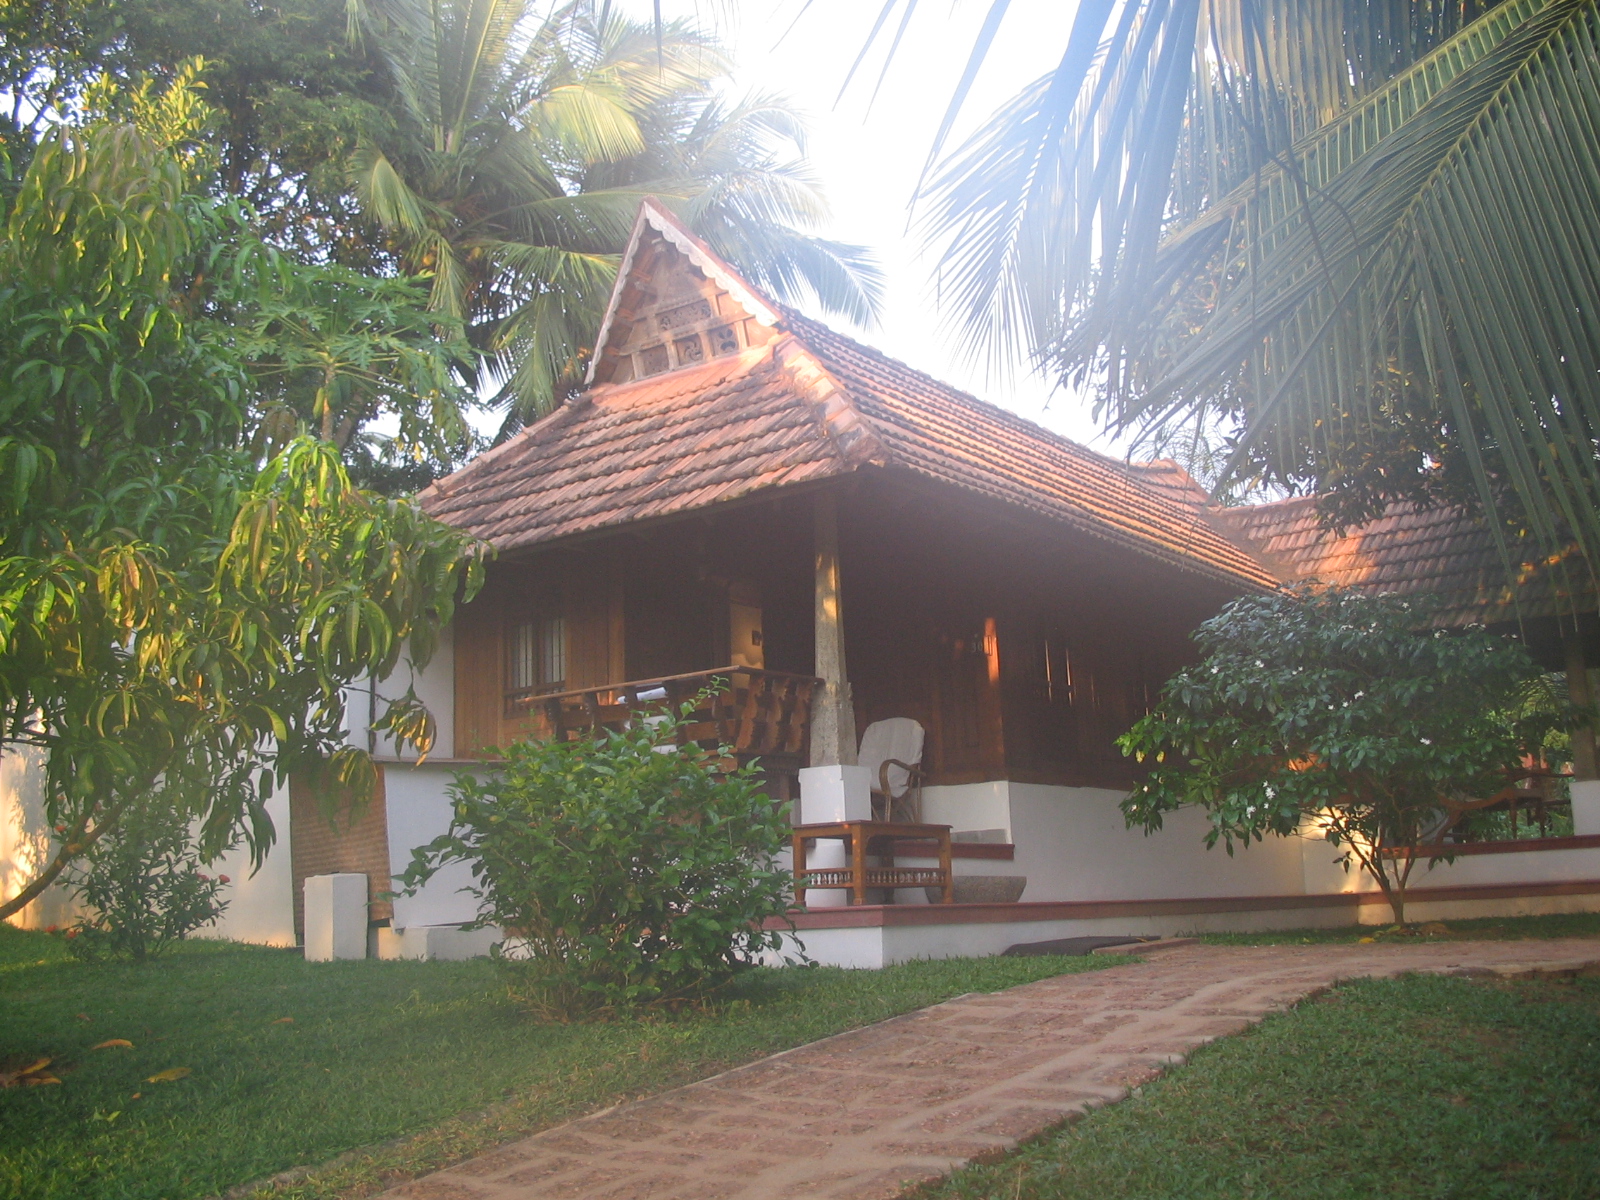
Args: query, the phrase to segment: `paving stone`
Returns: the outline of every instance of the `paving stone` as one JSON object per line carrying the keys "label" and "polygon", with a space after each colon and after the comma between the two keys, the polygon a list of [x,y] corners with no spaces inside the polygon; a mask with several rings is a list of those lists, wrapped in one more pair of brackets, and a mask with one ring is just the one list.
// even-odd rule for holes
{"label": "paving stone", "polygon": [[1600,970],[1600,938],[1557,941],[1271,947],[1209,947],[1192,942],[1170,946],[1148,961],[1038,981],[996,994],[975,994],[778,1055],[699,1083],[546,1131],[384,1193],[381,1200],[544,1200],[890,1200],[911,1183],[937,1177],[953,1164],[1003,1149],[1062,1120],[1122,1097],[1208,1041],[1233,1033],[1343,979],[1418,971],[1512,977]]}

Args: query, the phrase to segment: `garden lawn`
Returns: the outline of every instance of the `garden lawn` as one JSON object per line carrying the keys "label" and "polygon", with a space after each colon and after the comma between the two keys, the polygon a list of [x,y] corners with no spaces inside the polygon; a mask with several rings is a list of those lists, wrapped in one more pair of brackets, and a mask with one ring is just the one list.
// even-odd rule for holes
{"label": "garden lawn", "polygon": [[1272,1198],[1276,1200],[1526,1198],[1530,1200],[1590,1200],[1600,1194],[1600,980],[1500,983],[1429,976],[1345,984],[1243,1033],[1207,1046],[1129,1099],[1048,1134],[999,1162],[968,1168],[917,1193],[926,1200],[998,1200]]}
{"label": "garden lawn", "polygon": [[[712,1010],[596,1024],[539,1023],[517,1010],[490,963],[354,962],[307,964],[294,952],[227,943],[193,941],[146,965],[80,963],[66,956],[59,940],[0,924],[0,1072],[49,1056],[60,1085],[0,1090],[0,1197],[10,1200],[175,1200],[208,1196],[300,1164],[322,1164],[346,1151],[404,1138],[314,1174],[280,1194],[320,1198],[434,1168],[514,1136],[638,1095],[681,1084],[780,1050],[973,991],[995,991],[1054,974],[1113,966],[1115,961],[1086,958],[991,958],[912,963],[877,972],[798,968],[752,972]],[[187,1068],[183,1078],[151,1083],[152,1075]],[[92,1048],[109,1039],[126,1039],[133,1047]]]}

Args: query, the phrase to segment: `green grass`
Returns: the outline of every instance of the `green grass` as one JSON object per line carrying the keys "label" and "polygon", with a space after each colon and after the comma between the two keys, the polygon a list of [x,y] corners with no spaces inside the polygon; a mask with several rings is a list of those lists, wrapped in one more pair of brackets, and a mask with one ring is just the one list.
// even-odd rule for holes
{"label": "green grass", "polygon": [[1219,945],[1268,945],[1353,943],[1365,938],[1387,941],[1514,940],[1577,937],[1600,937],[1600,913],[1574,913],[1518,917],[1498,917],[1417,923],[1399,937],[1385,933],[1387,927],[1350,925],[1331,928],[1300,929],[1249,933],[1210,933],[1198,935],[1204,943]]}
{"label": "green grass", "polygon": [[1044,1136],[999,1162],[968,1168],[917,1193],[938,1200],[1111,1200],[1245,1198],[1284,1200],[1591,1199],[1600,1194],[1600,980],[1506,983],[1414,976],[1344,985],[1239,1035],[1208,1046],[1131,1098]]}
{"label": "green grass", "polygon": [[[57,940],[0,925],[0,1071],[48,1054],[62,1085],[0,1090],[0,1196],[10,1200],[175,1200],[207,1196],[300,1164],[321,1164],[356,1148],[375,1147],[276,1194],[316,1198],[364,1191],[378,1183],[436,1167],[515,1136],[628,1098],[683,1083],[788,1047],[966,993],[998,990],[1050,975],[1116,965],[1090,958],[994,958],[912,963],[877,972],[800,968],[752,973],[714,1010],[600,1024],[556,1025],[531,1020],[508,1000],[491,963],[305,962],[289,951],[195,941],[148,965],[83,964],[66,957]],[[192,1074],[173,1083],[143,1082],[156,1072],[181,1066]],[[133,1049],[90,1049],[112,1037],[128,1039]]]}

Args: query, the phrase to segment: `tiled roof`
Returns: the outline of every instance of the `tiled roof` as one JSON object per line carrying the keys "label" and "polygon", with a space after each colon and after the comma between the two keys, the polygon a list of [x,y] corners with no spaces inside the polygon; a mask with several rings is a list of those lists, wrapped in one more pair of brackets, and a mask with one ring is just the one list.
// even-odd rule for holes
{"label": "tiled roof", "polygon": [[1593,586],[1581,560],[1523,563],[1513,587],[1491,531],[1480,519],[1450,508],[1421,509],[1407,502],[1394,503],[1380,519],[1340,533],[1319,524],[1315,498],[1305,497],[1272,503],[1213,510],[1212,522],[1269,566],[1285,582],[1312,580],[1376,592],[1436,596],[1443,606],[1436,620],[1442,624],[1497,621],[1554,615],[1595,606]]}
{"label": "tiled roof", "polygon": [[719,504],[762,489],[782,488],[872,466],[901,468],[1026,509],[1183,569],[1263,588],[1275,583],[1261,564],[1211,528],[1198,511],[1146,486],[1139,470],[1079,446],[998,407],[980,402],[801,316],[785,311],[778,341],[744,353],[620,385],[600,385],[422,493],[423,505],[435,516],[507,550]]}
{"label": "tiled roof", "polygon": [[596,387],[577,402],[567,404],[420,494],[424,508],[437,518],[472,533],[504,551],[626,523],[710,506],[758,490],[812,481],[847,469],[814,412],[799,400],[792,376],[766,347],[624,385]]}
{"label": "tiled roof", "polygon": [[1032,511],[1180,567],[1270,588],[1276,581],[1252,557],[1218,535],[1197,510],[1176,501],[1165,489],[1149,487],[1139,467],[1096,453],[1004,409],[979,400],[798,314],[786,311],[784,323],[839,384],[883,446],[883,463],[905,468]]}

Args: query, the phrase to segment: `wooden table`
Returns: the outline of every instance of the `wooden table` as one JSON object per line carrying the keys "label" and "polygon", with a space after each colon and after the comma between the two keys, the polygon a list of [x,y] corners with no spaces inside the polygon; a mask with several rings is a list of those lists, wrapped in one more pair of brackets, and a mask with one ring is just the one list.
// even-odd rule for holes
{"label": "wooden table", "polygon": [[[803,907],[808,889],[848,889],[852,905],[865,905],[868,888],[939,887],[943,892],[943,904],[953,902],[951,826],[862,820],[796,826],[793,831],[793,869],[796,880],[795,904]],[[894,843],[901,839],[934,840],[937,844],[938,868],[893,866]],[[848,866],[842,868],[806,868],[806,843],[820,839],[842,839],[847,845]],[[867,864],[869,855],[887,860],[874,865]]]}

